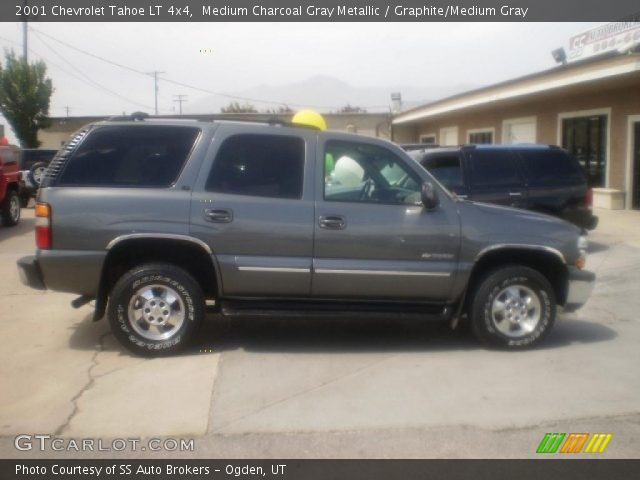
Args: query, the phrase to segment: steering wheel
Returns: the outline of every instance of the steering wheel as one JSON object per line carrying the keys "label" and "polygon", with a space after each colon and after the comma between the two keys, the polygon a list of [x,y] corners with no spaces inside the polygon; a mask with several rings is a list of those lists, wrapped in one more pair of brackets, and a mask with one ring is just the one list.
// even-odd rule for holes
{"label": "steering wheel", "polygon": [[363,186],[361,190],[359,199],[364,200],[370,198],[372,192],[374,187],[375,187],[375,182],[370,178],[365,181]]}

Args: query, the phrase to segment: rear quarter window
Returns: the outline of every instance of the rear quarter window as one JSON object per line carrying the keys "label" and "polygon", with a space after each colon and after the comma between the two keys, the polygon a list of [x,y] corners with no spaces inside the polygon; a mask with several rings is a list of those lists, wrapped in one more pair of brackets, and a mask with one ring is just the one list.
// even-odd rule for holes
{"label": "rear quarter window", "polygon": [[200,132],[199,128],[155,125],[133,126],[103,126],[95,128],[84,140],[70,158],[59,179],[59,185],[142,187],[168,187],[176,181]]}
{"label": "rear quarter window", "polygon": [[576,160],[567,153],[561,150],[551,150],[547,151],[521,151],[519,154],[523,162],[529,185],[568,185],[581,184],[586,182],[584,174],[580,166]]}

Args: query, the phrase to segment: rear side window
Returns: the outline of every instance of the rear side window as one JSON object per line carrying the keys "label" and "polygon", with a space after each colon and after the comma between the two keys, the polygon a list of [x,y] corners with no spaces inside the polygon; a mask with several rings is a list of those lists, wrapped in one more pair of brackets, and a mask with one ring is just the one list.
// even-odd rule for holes
{"label": "rear side window", "polygon": [[452,154],[448,155],[440,155],[431,157],[427,156],[421,162],[424,167],[441,183],[448,189],[459,187],[463,185],[462,173],[461,168],[460,159],[457,154]]}
{"label": "rear side window", "polygon": [[550,150],[546,151],[521,151],[520,154],[524,164],[528,179],[530,185],[556,185],[581,184],[586,182],[584,175],[580,166],[576,160],[565,152],[558,150]]}
{"label": "rear side window", "polygon": [[144,187],[167,187],[175,182],[200,132],[199,128],[153,125],[143,126],[103,126],[92,130],[72,156],[60,176],[59,184],[65,185]]}
{"label": "rear side window", "polygon": [[298,199],[302,197],[305,152],[305,142],[299,137],[250,134],[239,134],[228,138],[222,144],[217,154],[206,184],[206,191],[252,196]]}
{"label": "rear side window", "polygon": [[474,150],[469,155],[469,168],[472,186],[478,188],[496,188],[517,185],[521,183],[514,157],[510,151],[504,150]]}

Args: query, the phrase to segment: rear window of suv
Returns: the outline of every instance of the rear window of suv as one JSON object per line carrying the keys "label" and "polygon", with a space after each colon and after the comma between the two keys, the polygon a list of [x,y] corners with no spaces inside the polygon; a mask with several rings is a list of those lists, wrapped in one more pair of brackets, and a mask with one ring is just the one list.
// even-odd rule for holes
{"label": "rear window of suv", "polygon": [[193,127],[155,125],[135,126],[97,126],[84,140],[73,154],[61,174],[59,181],[61,185],[140,187],[167,187],[175,182],[201,130]]}
{"label": "rear window of suv", "polygon": [[520,151],[519,154],[523,161],[527,174],[529,185],[576,184],[586,183],[585,177],[579,164],[575,159],[565,152],[561,150],[537,151],[534,150],[530,151]]}

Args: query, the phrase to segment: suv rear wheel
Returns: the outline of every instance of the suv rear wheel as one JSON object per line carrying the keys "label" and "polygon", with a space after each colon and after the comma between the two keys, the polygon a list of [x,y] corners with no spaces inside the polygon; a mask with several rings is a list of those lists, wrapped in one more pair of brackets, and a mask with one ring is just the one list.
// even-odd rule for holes
{"label": "suv rear wheel", "polygon": [[118,280],[112,291],[109,303],[108,315],[113,333],[123,345],[134,353],[147,356],[157,356],[175,352],[183,348],[200,324],[205,314],[204,296],[200,287],[190,274],[178,267],[168,264],[155,263],[138,266],[125,274]]}
{"label": "suv rear wheel", "polygon": [[525,266],[511,265],[493,270],[483,277],[478,286],[473,297],[470,310],[471,321],[475,335],[487,345],[512,349],[521,349],[535,344],[548,333],[554,323],[556,312],[556,302],[554,292],[548,280],[536,270]]}
{"label": "suv rear wheel", "polygon": [[18,193],[14,190],[8,190],[4,201],[1,206],[1,216],[3,225],[8,226],[14,226],[19,223],[21,212],[20,199]]}

